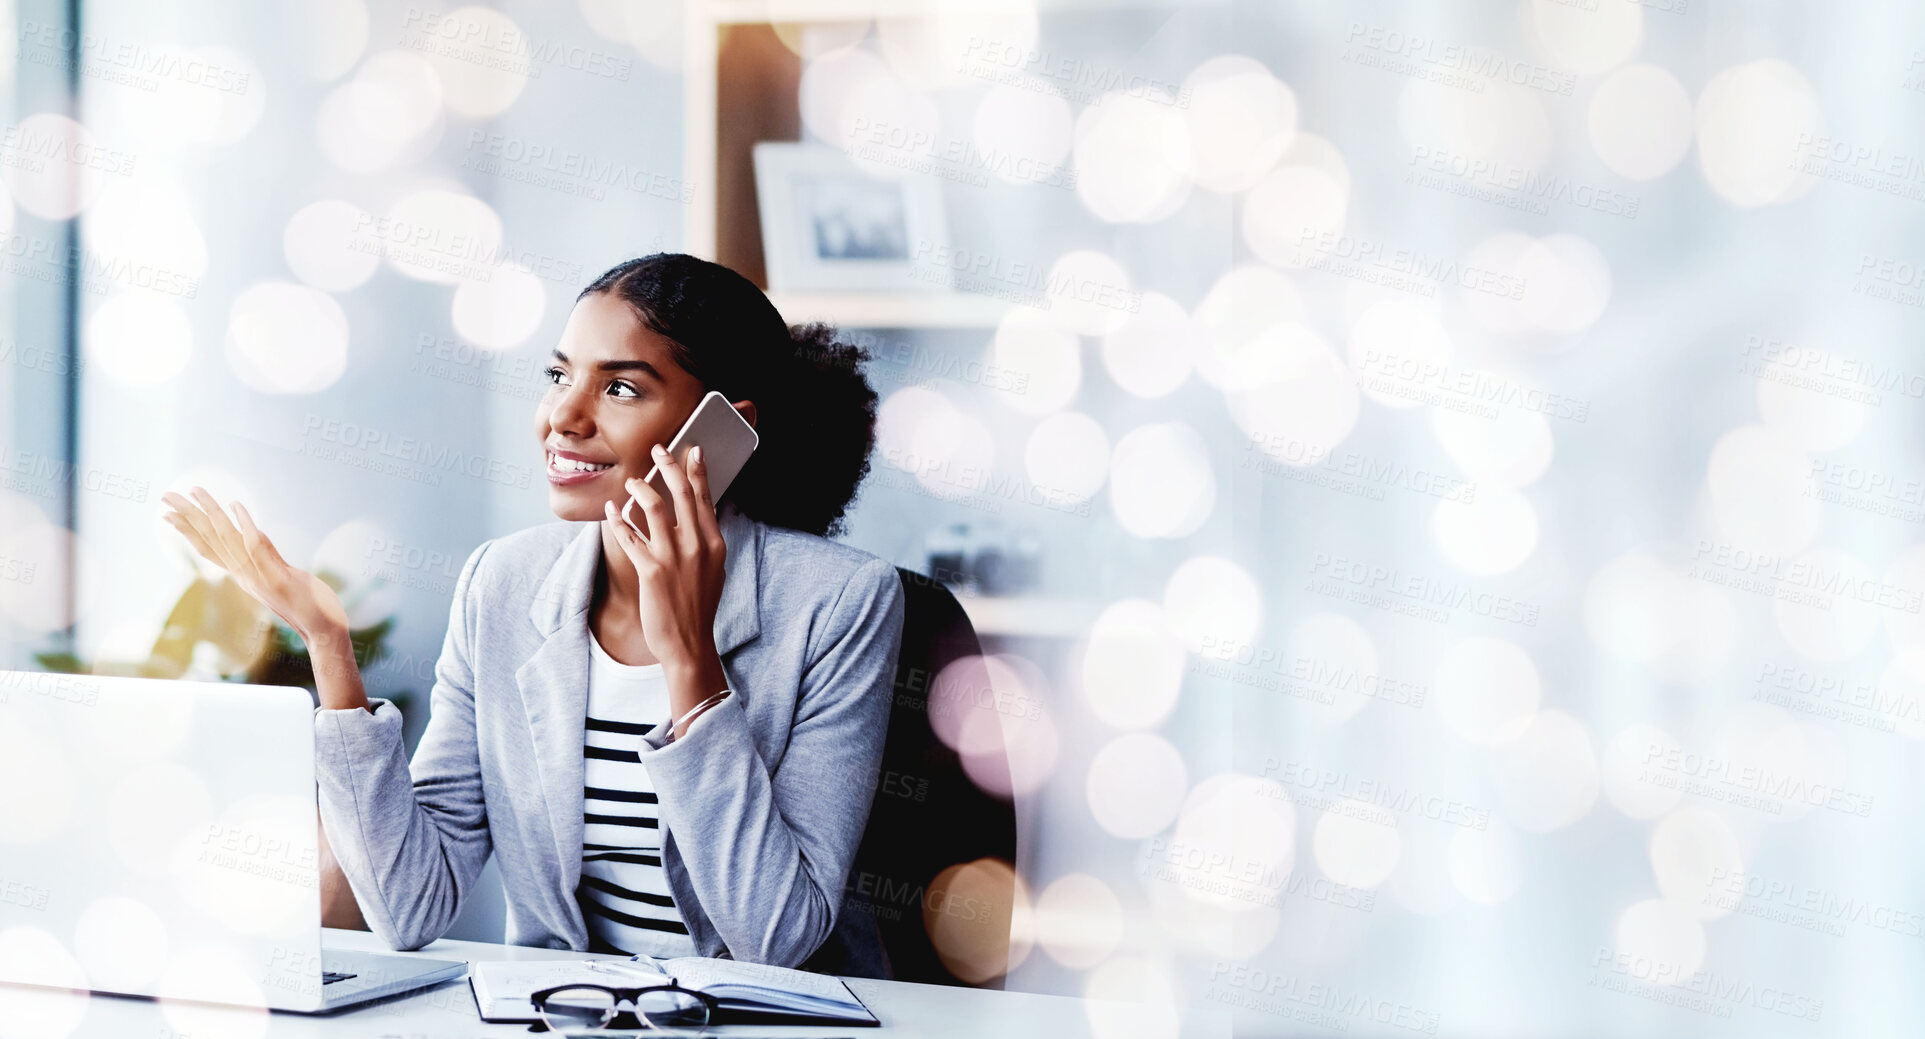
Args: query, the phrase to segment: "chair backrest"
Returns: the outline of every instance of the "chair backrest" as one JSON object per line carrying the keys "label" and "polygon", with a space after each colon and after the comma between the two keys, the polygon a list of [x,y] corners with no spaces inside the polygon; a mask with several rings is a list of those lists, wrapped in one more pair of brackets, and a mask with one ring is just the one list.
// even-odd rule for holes
{"label": "chair backrest", "polygon": [[[905,615],[894,693],[879,783],[848,885],[848,909],[864,906],[875,918],[891,976],[898,980],[957,985],[972,984],[945,967],[925,925],[925,913],[944,913],[946,892],[930,885],[946,868],[988,857],[1013,865],[1016,860],[1016,818],[1013,804],[984,792],[965,771],[959,755],[937,736],[929,711],[931,689],[946,665],[983,652],[971,622],[954,595],[942,583],[914,571],[897,568],[905,594]],[[983,899],[998,910],[971,924],[997,928],[1001,938],[973,931],[972,945],[987,940],[1006,949],[1011,889],[1007,897]],[[1007,768],[1007,759],[978,760],[972,749],[972,769]],[[1000,988],[1000,976],[979,984]]]}

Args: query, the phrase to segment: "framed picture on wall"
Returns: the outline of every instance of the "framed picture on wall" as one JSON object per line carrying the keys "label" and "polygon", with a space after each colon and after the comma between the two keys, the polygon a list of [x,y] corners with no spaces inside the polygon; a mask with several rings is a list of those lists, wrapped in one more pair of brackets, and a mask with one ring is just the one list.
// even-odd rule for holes
{"label": "framed picture on wall", "polygon": [[757,142],[753,154],[765,265],[771,291],[834,291],[923,293],[949,290],[948,268],[929,259],[946,239],[940,182],[925,176],[880,177],[861,169],[840,151],[825,146],[787,142]]}

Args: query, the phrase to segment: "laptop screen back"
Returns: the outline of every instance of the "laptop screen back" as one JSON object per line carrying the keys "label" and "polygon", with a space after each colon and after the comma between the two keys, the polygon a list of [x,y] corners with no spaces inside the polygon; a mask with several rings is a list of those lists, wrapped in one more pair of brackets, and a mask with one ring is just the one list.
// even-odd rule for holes
{"label": "laptop screen back", "polygon": [[310,693],[298,688],[0,671],[0,981],[256,1006],[304,1007],[320,997],[320,951],[317,825]]}

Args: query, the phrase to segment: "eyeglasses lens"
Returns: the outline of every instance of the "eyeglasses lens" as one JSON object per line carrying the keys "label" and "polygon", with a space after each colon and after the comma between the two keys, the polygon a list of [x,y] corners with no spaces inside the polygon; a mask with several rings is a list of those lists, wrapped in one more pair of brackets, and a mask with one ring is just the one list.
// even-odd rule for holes
{"label": "eyeglasses lens", "polygon": [[611,993],[593,988],[561,990],[548,997],[541,1009],[542,1020],[553,1030],[565,1035],[601,1029],[615,1016],[615,999]]}

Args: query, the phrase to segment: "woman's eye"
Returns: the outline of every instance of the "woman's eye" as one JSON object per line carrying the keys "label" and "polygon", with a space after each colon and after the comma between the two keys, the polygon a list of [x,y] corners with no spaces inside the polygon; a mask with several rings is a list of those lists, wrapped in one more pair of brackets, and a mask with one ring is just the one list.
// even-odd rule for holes
{"label": "woman's eye", "polygon": [[[622,396],[638,397],[641,395],[632,384],[620,380],[610,383],[610,392],[615,395]],[[625,391],[625,393],[618,393],[615,391]]]}
{"label": "woman's eye", "polygon": [[551,384],[559,384],[559,378],[564,374],[559,367],[551,366],[545,370],[544,374],[548,377]]}

